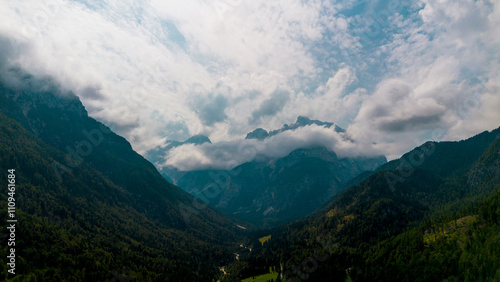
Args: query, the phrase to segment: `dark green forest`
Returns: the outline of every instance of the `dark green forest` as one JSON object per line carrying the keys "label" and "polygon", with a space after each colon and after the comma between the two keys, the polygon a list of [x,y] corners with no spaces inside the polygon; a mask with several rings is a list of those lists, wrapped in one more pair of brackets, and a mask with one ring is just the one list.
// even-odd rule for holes
{"label": "dark green forest", "polygon": [[[8,169],[16,169],[16,276],[9,274],[7,264],[2,264],[1,281],[238,281],[274,270],[279,273],[278,280],[289,281],[500,281],[500,128],[457,142],[428,142],[371,172],[365,172],[348,182],[352,185],[345,192],[336,195],[316,212],[303,219],[270,229],[241,229],[236,225],[251,226],[214,209],[173,185],[161,176],[153,165],[134,151],[126,140],[89,116],[78,98],[71,93],[62,92],[50,79],[38,79],[13,67],[9,72],[17,87],[0,84],[0,182],[3,188],[8,182]],[[6,223],[8,194],[5,188],[0,195],[0,252],[4,258],[8,253]],[[261,243],[262,236],[270,239]]]}
{"label": "dark green forest", "polygon": [[[15,69],[11,69],[13,75],[22,81],[23,89],[12,89],[2,84],[0,92],[0,182],[7,184],[7,169],[16,169],[16,213],[18,221],[16,250],[17,254],[16,276],[9,276],[6,264],[2,264],[1,280],[12,278],[17,281],[33,280],[48,281],[105,281],[119,277],[148,281],[209,281],[220,274],[219,267],[234,259],[233,250],[242,233],[233,220],[207,206],[200,206],[193,197],[166,181],[148,161],[134,151],[126,140],[88,116],[84,108],[76,97],[70,93],[63,93],[48,79],[42,81]],[[7,219],[7,189],[0,196],[2,219]],[[90,150],[71,154],[71,149],[78,150],[81,144],[91,144]],[[7,241],[2,238],[1,253],[7,255]],[[2,220],[1,230],[5,232],[6,222]]]}
{"label": "dark green forest", "polygon": [[[272,229],[257,232],[246,242],[255,249],[243,257],[242,261],[235,263],[233,274],[224,276],[224,281],[237,281],[244,277],[254,276],[266,272],[270,265],[281,271],[283,281],[500,281],[500,205],[500,130],[496,129],[459,142],[428,142],[406,154],[402,158],[384,165],[359,184],[350,188],[321,211],[302,220]],[[261,246],[256,239],[269,233],[273,238]]]}

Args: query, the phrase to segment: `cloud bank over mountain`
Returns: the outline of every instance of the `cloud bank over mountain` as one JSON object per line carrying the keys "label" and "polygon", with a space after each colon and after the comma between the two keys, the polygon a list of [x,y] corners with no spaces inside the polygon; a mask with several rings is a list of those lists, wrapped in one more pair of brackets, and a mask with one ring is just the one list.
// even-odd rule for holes
{"label": "cloud bank over mountain", "polygon": [[[4,63],[19,66],[31,73],[50,76],[65,88],[74,91],[85,105],[91,116],[100,120],[128,139],[136,150],[143,153],[170,140],[184,140],[195,134],[206,134],[214,143],[191,148],[187,144],[172,151],[169,162],[181,166],[203,166],[206,162],[226,167],[228,158],[247,158],[245,154],[223,153],[222,146],[234,151],[257,140],[238,141],[257,127],[274,130],[302,115],[339,124],[356,143],[345,142],[337,133],[313,126],[284,134],[265,144],[261,154],[271,155],[301,143],[310,144],[312,140],[340,152],[377,152],[393,158],[426,140],[460,139],[497,126],[500,119],[500,4],[496,1],[449,0],[439,1],[415,1],[409,4],[398,1],[253,1],[229,0],[177,2],[152,0],[148,1],[40,1],[0,1],[1,18],[0,23],[1,50],[10,50]],[[194,164],[186,164],[189,157]]]}
{"label": "cloud bank over mountain", "polygon": [[286,156],[295,149],[302,148],[324,147],[331,151],[333,151],[341,158],[345,157],[376,156],[380,153],[373,143],[363,144],[357,143],[349,139],[345,133],[335,131],[334,128],[313,124],[299,127],[292,130],[283,131],[262,140],[254,139],[243,139],[227,141],[221,141],[216,143],[192,144],[186,144],[176,147],[165,154],[164,162],[157,165],[161,166],[170,166],[175,167],[182,171],[186,171],[208,169],[214,169],[229,170],[241,164],[255,160],[262,160],[282,158]]}

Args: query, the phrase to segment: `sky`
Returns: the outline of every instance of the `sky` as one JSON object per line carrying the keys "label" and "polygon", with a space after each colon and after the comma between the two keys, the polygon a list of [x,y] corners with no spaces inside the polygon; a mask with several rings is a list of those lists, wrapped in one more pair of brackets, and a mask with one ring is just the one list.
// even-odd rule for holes
{"label": "sky", "polygon": [[[25,1],[1,0],[0,42],[14,50],[8,62],[36,75],[53,77],[63,88],[78,95],[91,116],[104,123],[126,138],[139,153],[165,146],[168,140],[182,141],[196,134],[208,135],[213,144],[181,146],[165,155],[165,163],[187,170],[208,167],[229,167],[252,159],[258,151],[265,155],[282,155],[297,147],[318,144],[324,145],[343,156],[383,154],[391,160],[428,140],[459,140],[500,126],[500,1],[463,0],[377,1],[354,0],[342,1],[257,0],[169,1],[152,0],[88,1],[81,0]],[[257,128],[273,130],[294,122],[299,115],[335,123],[346,130],[345,134],[315,126],[306,127],[263,142],[243,140],[247,133]]]}

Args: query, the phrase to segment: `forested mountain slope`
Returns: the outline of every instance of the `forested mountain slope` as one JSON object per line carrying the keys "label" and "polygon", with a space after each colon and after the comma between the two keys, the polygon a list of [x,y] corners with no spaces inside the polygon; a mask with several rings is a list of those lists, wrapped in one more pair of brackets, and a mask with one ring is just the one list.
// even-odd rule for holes
{"label": "forested mountain slope", "polygon": [[375,157],[339,158],[336,154],[322,147],[296,149],[287,156],[273,160],[257,161],[248,162],[228,171],[205,170],[188,172],[177,181],[178,186],[195,195],[200,193],[207,187],[217,184],[220,188],[220,192],[209,200],[212,205],[223,211],[263,227],[274,226],[304,217],[313,212],[333,194],[341,192],[346,182],[361,172],[372,170],[387,161],[383,156]]}
{"label": "forested mountain slope", "polygon": [[[193,197],[165,180],[156,170],[154,166],[134,151],[125,139],[115,134],[107,127],[88,116],[83,106],[75,95],[61,91],[50,79],[38,79],[15,68],[10,70],[8,77],[0,77],[0,166],[2,183],[7,183],[7,169],[15,169],[17,182],[16,203],[18,219],[17,268],[17,280],[35,276],[43,280],[80,280],[95,281],[108,280],[121,274],[124,267],[127,276],[162,281],[206,281],[218,276],[218,267],[233,259],[233,247],[240,236],[241,229],[228,217],[195,201]],[[2,218],[6,218],[6,193],[1,193]],[[8,278],[5,263],[1,279]],[[6,253],[7,244],[1,244],[2,253]]]}
{"label": "forested mountain slope", "polygon": [[[284,124],[282,128],[269,132],[261,128],[247,134],[246,139],[252,139],[252,146],[261,147],[255,153],[253,159],[227,170],[211,169],[181,171],[174,166],[164,165],[164,158],[170,150],[185,144],[193,144],[197,146],[209,146],[210,140],[204,136],[194,136],[183,142],[170,141],[165,147],[151,150],[146,154],[147,158],[157,165],[163,176],[188,192],[206,200],[215,208],[262,227],[275,226],[301,218],[313,212],[326,203],[332,195],[337,195],[344,191],[348,182],[360,173],[372,171],[388,161],[383,155],[357,156],[339,156],[324,144],[301,144],[291,148],[282,156],[278,155],[272,156],[263,153],[266,144],[277,142],[274,138],[293,131],[299,131],[309,127],[320,128],[333,134],[337,133],[339,138],[349,139],[344,130],[333,123],[310,119],[300,115],[294,124]],[[224,150],[224,146],[216,150]]]}
{"label": "forested mountain slope", "polygon": [[262,247],[255,241],[248,243],[257,248],[244,259],[248,264],[241,273],[257,273],[272,265],[278,268],[286,281],[342,281],[348,277],[355,281],[441,281],[447,278],[470,281],[492,281],[499,279],[500,253],[498,231],[500,180],[500,128],[459,142],[428,142],[406,154],[401,158],[381,167],[377,172],[358,185],[351,187],[322,211],[304,220],[270,230],[267,234],[260,232],[254,236],[271,235],[271,239]]}

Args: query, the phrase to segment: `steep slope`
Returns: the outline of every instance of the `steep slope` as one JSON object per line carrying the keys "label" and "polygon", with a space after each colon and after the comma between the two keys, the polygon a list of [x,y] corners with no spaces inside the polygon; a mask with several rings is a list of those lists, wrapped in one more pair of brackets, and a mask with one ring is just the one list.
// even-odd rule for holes
{"label": "steep slope", "polygon": [[[360,265],[351,275],[354,280],[363,281],[369,281],[374,277],[378,277],[383,280],[415,280],[415,276],[424,281],[434,280],[437,278],[464,281],[498,281],[500,277],[500,170],[500,138],[497,138],[474,164],[466,174],[468,180],[467,184],[472,190],[467,197],[453,203],[452,207],[436,213],[419,227],[383,241],[372,247],[365,255],[366,263]],[[492,192],[486,199],[478,201]]]}
{"label": "steep slope", "polygon": [[384,157],[374,158],[345,158],[339,159],[335,153],[322,148],[296,149],[286,157],[268,161],[255,161],[243,164],[230,171],[196,171],[188,172],[178,180],[177,185],[194,195],[203,195],[206,188],[217,186],[217,191],[209,200],[212,205],[228,213],[262,226],[275,226],[280,223],[287,222],[308,215],[328,199],[331,195],[340,191],[347,180],[364,171],[373,169],[386,161]]}
{"label": "steep slope", "polygon": [[[331,152],[324,147],[308,146],[291,151],[287,156],[281,157],[258,156],[253,160],[242,164],[228,171],[218,170],[205,170],[181,171],[174,167],[162,165],[159,169],[164,177],[201,200],[225,212],[262,227],[276,226],[305,216],[311,213],[326,202],[333,195],[337,195],[349,186],[344,185],[360,173],[373,170],[387,161],[384,156],[366,157],[348,157],[338,158],[335,152]],[[290,125],[285,124],[282,128],[269,132],[259,128],[252,132],[248,133],[246,139],[256,139],[261,141],[286,131],[291,131],[308,126],[317,126],[326,128],[338,133],[342,133],[346,131],[332,123],[313,120],[299,115],[296,122]],[[167,146],[149,151],[145,156],[156,164],[165,163],[159,160],[165,155],[165,151],[184,144],[203,144],[211,141],[204,136],[195,136],[183,142],[170,142]]]}
{"label": "steep slope", "polygon": [[[268,231],[272,238],[260,251],[258,242],[252,243],[256,250],[247,259],[254,271],[270,266],[283,267],[282,274],[289,280],[298,279],[316,281],[342,280],[349,276],[356,281],[417,281],[442,280],[454,276],[461,280],[473,277],[472,273],[481,273],[483,279],[493,279],[499,264],[499,251],[487,248],[497,248],[499,241],[495,232],[498,228],[498,202],[495,196],[486,202],[480,202],[493,193],[498,196],[500,177],[500,151],[500,128],[490,132],[485,132],[466,140],[458,142],[429,142],[413,150],[399,159],[385,165],[358,185],[350,188],[321,212],[304,220]],[[440,249],[440,244],[424,244],[423,236],[427,232],[453,220],[459,221],[473,230],[472,237],[458,239]],[[477,261],[468,269],[457,271],[460,263],[463,268],[464,259],[470,250]],[[456,253],[447,260],[434,259],[437,254],[445,257],[446,249]],[[464,249],[457,249],[456,244],[466,242],[471,245]],[[458,219],[473,216],[474,220],[465,221]],[[485,237],[477,236],[481,232]],[[488,254],[487,258],[480,254]],[[481,214],[481,219],[476,219]]]}
{"label": "steep slope", "polygon": [[[132,150],[129,143],[100,123],[89,117],[77,97],[69,93],[64,93],[48,79],[40,80],[17,69],[11,69],[8,77],[0,77],[0,145],[1,171],[16,169],[17,189],[16,199],[19,224],[17,249],[19,278],[26,279],[32,275],[50,280],[108,280],[121,273],[122,266],[127,269],[127,274],[138,278],[165,281],[206,281],[218,276],[219,266],[234,258],[232,248],[239,237],[240,230],[230,219],[208,207],[199,205],[191,196],[168,182],[157,172],[154,166]],[[2,193],[1,202],[6,203],[6,193]],[[2,173],[2,182],[7,183],[6,174]],[[2,244],[2,250],[6,251],[7,244]],[[4,264],[3,279],[7,276]]]}
{"label": "steep slope", "polygon": [[[65,153],[64,161],[52,164],[52,168],[61,176],[72,171],[83,163],[89,164],[118,186],[122,187],[137,198],[134,202],[134,208],[144,213],[150,218],[168,227],[178,228],[198,234],[208,240],[219,238],[226,233],[225,227],[229,222],[211,209],[205,209],[195,217],[190,218],[190,224],[186,224],[179,204],[192,205],[192,198],[181,190],[166,181],[158,172],[155,167],[140,155],[133,151],[131,145],[123,138],[117,135],[104,125],[89,117],[85,109],[76,96],[62,92],[49,80],[39,80],[18,70],[12,69],[16,79],[21,76],[20,89],[9,89],[5,87],[0,88],[2,102],[0,107],[7,115],[16,119],[39,138],[49,145]],[[217,234],[210,234],[210,224],[205,226],[207,218],[212,222],[218,222],[221,232]]]}
{"label": "steep slope", "polygon": [[440,176],[445,177],[451,174],[465,170],[478,158],[491,143],[496,136],[486,132],[484,132],[466,140],[451,142],[428,142],[416,148],[405,154],[399,159],[394,160],[382,165],[373,171],[368,171],[355,177],[345,184],[350,187],[361,183],[369,177],[380,171],[386,171],[395,170],[395,174],[386,174],[390,183],[396,183],[401,181],[401,177],[404,178],[412,173],[415,168],[421,169]]}

